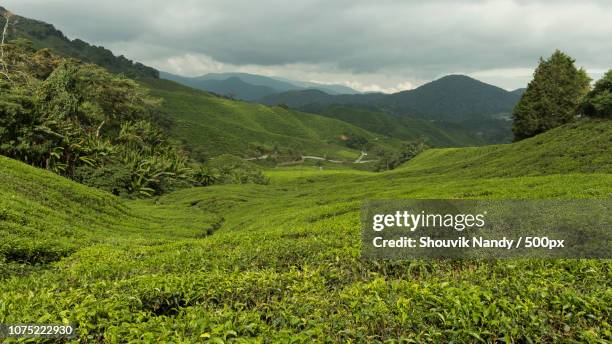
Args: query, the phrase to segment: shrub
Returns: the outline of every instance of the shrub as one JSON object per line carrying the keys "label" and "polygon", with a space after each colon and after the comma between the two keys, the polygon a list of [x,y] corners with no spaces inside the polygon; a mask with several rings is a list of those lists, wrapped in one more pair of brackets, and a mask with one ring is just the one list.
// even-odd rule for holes
{"label": "shrub", "polygon": [[264,175],[261,168],[253,163],[249,162],[230,154],[225,154],[210,160],[210,161],[205,164],[204,168],[208,169],[209,173],[215,176],[214,179],[216,183],[223,184],[245,184],[249,183],[262,184],[269,184],[269,178]]}
{"label": "shrub", "polygon": [[79,166],[75,172],[75,180],[83,184],[101,189],[112,193],[119,196],[127,196],[130,192],[130,188],[132,176],[131,170],[125,165],[117,163],[110,163],[99,167],[94,167],[87,165]]}

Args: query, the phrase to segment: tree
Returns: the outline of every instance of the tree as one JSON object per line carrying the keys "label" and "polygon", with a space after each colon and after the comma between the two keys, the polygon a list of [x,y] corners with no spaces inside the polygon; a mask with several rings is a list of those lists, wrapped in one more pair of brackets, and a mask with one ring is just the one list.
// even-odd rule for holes
{"label": "tree", "polygon": [[612,70],[609,70],[602,78],[595,83],[593,90],[590,91],[585,98],[581,106],[581,113],[587,116],[591,117],[612,118]]}
{"label": "tree", "polygon": [[557,49],[547,60],[540,59],[539,64],[534,73],[534,77],[530,84],[513,111],[513,131],[516,141],[533,136],[574,120],[581,101],[584,96],[589,90],[590,79],[582,68],[577,69],[572,58]]}

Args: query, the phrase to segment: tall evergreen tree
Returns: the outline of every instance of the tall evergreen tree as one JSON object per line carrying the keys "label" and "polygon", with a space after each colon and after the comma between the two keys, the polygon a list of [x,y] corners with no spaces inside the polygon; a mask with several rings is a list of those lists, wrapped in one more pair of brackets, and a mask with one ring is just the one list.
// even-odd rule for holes
{"label": "tall evergreen tree", "polygon": [[576,112],[584,95],[589,91],[590,80],[583,68],[577,69],[574,64],[575,60],[557,49],[547,60],[540,58],[539,64],[534,73],[534,78],[529,84],[521,99],[513,111],[513,130],[516,141],[533,136],[574,120],[576,116]]}
{"label": "tall evergreen tree", "polygon": [[589,92],[585,98],[581,107],[582,114],[591,117],[612,118],[612,70],[609,70],[602,78],[595,83],[593,90]]}

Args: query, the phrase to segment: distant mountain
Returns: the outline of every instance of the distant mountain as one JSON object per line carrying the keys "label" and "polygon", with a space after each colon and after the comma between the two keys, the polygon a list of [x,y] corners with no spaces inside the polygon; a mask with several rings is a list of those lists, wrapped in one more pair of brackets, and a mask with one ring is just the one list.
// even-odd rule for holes
{"label": "distant mountain", "polygon": [[419,117],[457,122],[476,117],[491,117],[511,112],[513,108],[520,98],[520,95],[463,75],[448,75],[412,90],[404,91],[387,96],[382,101],[383,106],[390,108],[394,113],[409,114]]}
{"label": "distant mountain", "polygon": [[[132,61],[123,56],[115,56],[111,51],[102,47],[91,45],[79,39],[70,40],[60,31],[56,29],[53,25],[40,21],[19,16],[11,13],[7,34],[6,41],[8,41],[19,38],[24,38],[32,42],[34,48],[38,49],[45,48],[49,48],[59,55],[66,57],[73,57],[83,61],[99,65],[115,73],[122,73],[130,77],[137,78],[159,78],[159,72],[153,68],[149,67],[137,62]],[[4,8],[0,6],[0,16],[3,20],[8,11]]]}
{"label": "distant mountain", "polygon": [[522,95],[526,90],[526,88],[520,88],[516,89],[510,92],[520,97],[522,96]]}
{"label": "distant mountain", "polygon": [[464,75],[449,75],[421,86],[415,89],[391,94],[384,94],[332,95],[321,92],[303,91],[291,91],[267,96],[261,99],[262,103],[270,105],[281,104],[297,108],[303,108],[311,104],[326,105],[340,104],[349,105],[366,105],[398,115],[408,115],[422,118],[458,122],[473,118],[485,117],[492,118],[511,113],[512,109],[520,98],[521,89],[510,92],[495,86],[487,84]]}
{"label": "distant mountain", "polygon": [[280,77],[274,77],[278,80],[283,80],[289,82],[302,88],[320,90],[329,94],[360,94],[361,92],[355,90],[347,86],[336,84],[326,84],[311,82],[291,80]]}
{"label": "distant mountain", "polygon": [[380,107],[380,101],[385,98],[389,94],[375,93],[354,94],[338,95],[334,95],[318,90],[307,89],[309,90],[298,90],[279,93],[274,94],[264,97],[259,100],[262,104],[271,105],[286,105],[295,108],[302,108],[309,105],[369,105],[375,107]]}
{"label": "distant mountain", "polygon": [[323,105],[346,104],[356,105],[360,104],[364,105],[370,103],[376,102],[384,96],[383,94],[375,93],[371,94],[349,95],[331,95],[320,90],[310,89],[305,90],[300,90],[283,92],[270,95],[260,99],[260,102],[267,105],[279,105],[283,104],[295,108],[302,108],[309,105]]}
{"label": "distant mountain", "polygon": [[272,92],[275,92],[275,89],[265,86],[253,85],[245,82],[237,77],[232,77],[224,80],[210,80],[206,81],[208,90],[215,93],[227,95],[232,97],[240,95],[240,98],[247,100],[256,100],[268,95]]}
{"label": "distant mountain", "polygon": [[301,88],[292,83],[274,78],[260,75],[245,73],[210,73],[201,76],[187,79],[201,81],[218,80],[216,81],[226,80],[230,78],[238,78],[246,83],[257,86],[264,86],[274,90],[276,92],[280,92],[290,90],[296,90]]}
{"label": "distant mountain", "polygon": [[250,84],[235,76],[225,79],[210,79],[184,78],[161,72],[160,75],[163,79],[171,80],[187,86],[226,96],[235,97],[243,100],[252,101],[259,99],[267,95],[277,92],[277,90],[267,86],[262,86]]}
{"label": "distant mountain", "polygon": [[[358,94],[359,92],[346,86],[338,85],[327,85],[309,82],[297,81],[275,77],[269,77],[260,75],[244,73],[212,73],[197,77],[188,77],[180,76],[165,72],[160,73],[162,78],[174,81],[191,87],[224,95],[232,95],[239,99],[246,100],[257,100],[273,94],[286,92],[312,89],[317,90],[331,94]],[[236,78],[244,83],[240,89],[245,92],[236,92]],[[255,97],[256,93],[260,96]]]}
{"label": "distant mountain", "polygon": [[281,92],[293,90],[316,89],[331,94],[359,94],[360,92],[344,85],[328,84],[324,84],[312,82],[293,80],[281,77],[271,77],[247,73],[210,73],[199,77],[195,77],[194,79],[205,80],[223,80],[232,77],[237,77],[247,83],[260,86],[266,86],[277,90],[277,92]]}

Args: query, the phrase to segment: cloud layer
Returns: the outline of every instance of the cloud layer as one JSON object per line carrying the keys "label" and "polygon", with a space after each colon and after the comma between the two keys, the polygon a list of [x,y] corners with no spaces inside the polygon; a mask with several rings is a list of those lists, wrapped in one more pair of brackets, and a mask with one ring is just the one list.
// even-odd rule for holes
{"label": "cloud layer", "polygon": [[209,72],[241,71],[344,84],[368,91],[394,91],[411,87],[449,73],[463,73],[509,89],[525,86],[540,56],[549,56],[557,47],[571,55],[594,76],[612,66],[612,45],[608,44],[612,31],[612,1],[449,1],[336,0],[332,1],[226,0],[194,0],[172,1],[148,0],[114,1],[54,0],[4,0],[3,5],[17,14],[50,22],[71,38],[81,38],[160,69],[184,75],[197,75]]}

